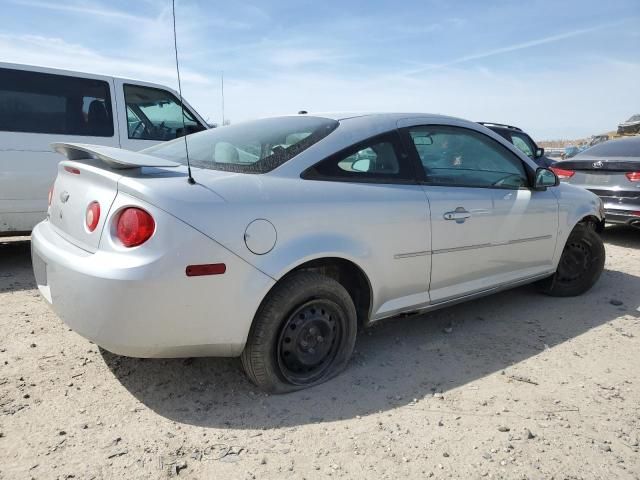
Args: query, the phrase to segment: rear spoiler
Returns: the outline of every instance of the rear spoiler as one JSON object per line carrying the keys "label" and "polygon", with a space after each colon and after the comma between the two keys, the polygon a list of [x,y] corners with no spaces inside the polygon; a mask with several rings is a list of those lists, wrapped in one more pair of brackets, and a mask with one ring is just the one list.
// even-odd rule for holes
{"label": "rear spoiler", "polygon": [[87,144],[73,143],[54,143],[50,145],[55,151],[63,155],[70,160],[78,160],[91,158],[103,161],[111,167],[115,169],[127,169],[143,167],[176,167],[180,165],[179,163],[154,156],[113,147]]}

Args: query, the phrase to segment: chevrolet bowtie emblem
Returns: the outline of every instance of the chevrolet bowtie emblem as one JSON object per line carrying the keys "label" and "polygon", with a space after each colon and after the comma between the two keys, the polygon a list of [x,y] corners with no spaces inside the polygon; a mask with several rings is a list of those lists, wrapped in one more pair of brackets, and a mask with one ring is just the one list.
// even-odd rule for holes
{"label": "chevrolet bowtie emblem", "polygon": [[67,191],[63,191],[60,195],[60,199],[62,203],[66,203],[68,200],[70,195],[69,194]]}

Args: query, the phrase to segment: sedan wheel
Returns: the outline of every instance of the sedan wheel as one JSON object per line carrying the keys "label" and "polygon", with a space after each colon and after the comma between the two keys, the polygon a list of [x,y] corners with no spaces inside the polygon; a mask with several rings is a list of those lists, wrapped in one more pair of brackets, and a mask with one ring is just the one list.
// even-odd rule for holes
{"label": "sedan wheel", "polygon": [[581,223],[576,226],[569,236],[563,251],[555,274],[547,279],[537,283],[543,292],[553,296],[574,296],[582,294],[591,288],[597,281],[604,268],[605,252],[602,240],[595,230],[588,225]]}
{"label": "sedan wheel", "polygon": [[332,302],[324,300],[313,300],[299,307],[289,318],[284,325],[279,339],[277,356],[280,369],[285,379],[292,384],[299,385],[305,385],[313,382],[315,378],[322,376],[324,372],[331,364],[336,355],[341,344],[343,333],[340,308]]}
{"label": "sedan wheel", "polygon": [[341,284],[331,278],[312,272],[301,271],[284,278],[268,295],[256,315],[242,357],[243,366],[250,380],[265,391],[280,393],[301,389],[323,382],[337,374],[345,368],[354,348],[357,326],[355,306],[349,294]]}

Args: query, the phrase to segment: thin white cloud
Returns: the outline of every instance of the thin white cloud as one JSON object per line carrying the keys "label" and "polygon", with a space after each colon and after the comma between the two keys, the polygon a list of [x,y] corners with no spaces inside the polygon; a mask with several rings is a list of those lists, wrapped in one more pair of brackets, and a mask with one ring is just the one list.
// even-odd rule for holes
{"label": "thin white cloud", "polygon": [[[56,38],[33,35],[14,35],[0,34],[0,58],[9,63],[29,64],[116,76],[131,77],[143,80],[164,82],[172,85],[176,82],[175,65],[169,61],[165,62],[155,61],[149,58],[142,62],[136,59],[121,58],[106,56],[83,46],[66,42],[60,38]],[[187,68],[181,71],[182,79],[189,83],[205,85],[209,83],[208,78]]]}
{"label": "thin white cloud", "polygon": [[473,54],[467,55],[439,64],[426,64],[418,68],[403,72],[399,75],[408,76],[415,75],[436,68],[448,67],[475,60],[481,59],[547,44],[590,33],[621,24],[623,21],[604,24],[588,28],[578,29],[529,41],[489,50]]}
{"label": "thin white cloud", "polygon": [[125,12],[108,8],[101,5],[96,5],[92,6],[88,5],[53,3],[35,0],[11,0],[11,2],[18,5],[36,8],[40,8],[52,10],[86,14],[100,18],[114,18],[118,19],[145,23],[149,22],[149,18],[135,15]]}
{"label": "thin white cloud", "polygon": [[[149,28],[150,24],[162,23],[169,27],[170,3],[165,3],[156,15],[135,15],[125,11],[111,8],[99,3],[91,4],[64,4],[56,2],[49,2],[38,0],[11,0],[13,4],[29,7],[81,14],[91,16],[91,20],[107,20],[114,19],[132,22],[138,30]],[[215,15],[204,18],[195,13],[192,7],[186,6],[187,11],[190,15],[190,21],[192,25],[195,19],[202,26],[242,30],[250,28],[251,24],[247,22]],[[249,10],[255,16],[259,10]],[[178,16],[184,18],[183,12],[178,12]]]}

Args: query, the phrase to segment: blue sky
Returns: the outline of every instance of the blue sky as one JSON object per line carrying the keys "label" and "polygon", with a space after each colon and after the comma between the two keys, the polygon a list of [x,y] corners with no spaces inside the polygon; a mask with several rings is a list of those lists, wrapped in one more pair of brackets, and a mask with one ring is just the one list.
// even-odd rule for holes
{"label": "blue sky", "polygon": [[[529,130],[536,139],[573,138],[615,129],[617,124],[640,110],[640,0],[577,1],[392,1],[280,0],[260,3],[205,0],[177,0],[178,40],[185,98],[204,116],[214,123],[221,120],[220,71],[225,75],[225,115],[233,122],[263,116],[300,111],[417,111],[448,114],[470,119],[512,123]],[[3,20],[0,25],[0,61],[35,64],[130,77],[176,86],[170,0],[3,0]]]}

